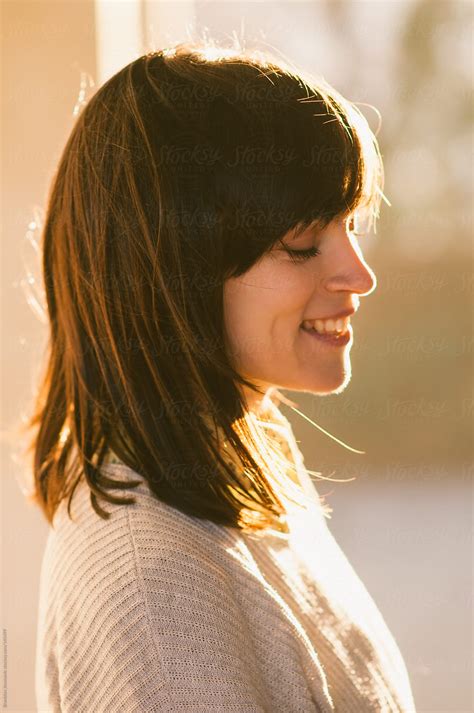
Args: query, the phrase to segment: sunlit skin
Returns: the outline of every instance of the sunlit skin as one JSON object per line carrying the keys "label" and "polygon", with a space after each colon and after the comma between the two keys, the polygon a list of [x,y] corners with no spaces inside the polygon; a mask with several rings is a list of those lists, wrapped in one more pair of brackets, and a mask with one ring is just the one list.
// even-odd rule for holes
{"label": "sunlit skin", "polygon": [[[224,316],[227,341],[234,365],[239,372],[266,393],[274,387],[323,395],[341,393],[351,380],[350,351],[355,337],[350,326],[351,338],[346,346],[335,346],[323,343],[301,332],[300,326],[303,320],[328,316],[346,309],[358,309],[360,296],[367,296],[376,289],[376,276],[365,260],[357,238],[353,232],[353,218],[336,218],[323,229],[310,227],[295,238],[293,230],[282,237],[284,245],[292,250],[307,250],[315,246],[321,254],[294,262],[283,246],[278,243],[244,274],[237,278],[229,278],[224,285]],[[243,391],[249,408],[257,411],[262,408],[262,397],[245,387]]]}

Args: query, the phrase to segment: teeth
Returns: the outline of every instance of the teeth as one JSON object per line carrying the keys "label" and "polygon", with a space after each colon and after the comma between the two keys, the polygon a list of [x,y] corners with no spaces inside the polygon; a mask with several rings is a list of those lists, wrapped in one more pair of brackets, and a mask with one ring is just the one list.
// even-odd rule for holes
{"label": "teeth", "polygon": [[303,325],[304,329],[313,329],[319,333],[328,334],[334,334],[346,332],[350,322],[350,317],[335,320],[331,319],[325,320],[304,320]]}

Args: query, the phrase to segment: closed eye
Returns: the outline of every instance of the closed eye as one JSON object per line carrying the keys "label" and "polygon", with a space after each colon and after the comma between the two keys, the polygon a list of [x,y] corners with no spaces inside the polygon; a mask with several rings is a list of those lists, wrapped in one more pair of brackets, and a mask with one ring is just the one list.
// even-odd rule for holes
{"label": "closed eye", "polygon": [[307,260],[320,254],[320,250],[316,247],[312,247],[304,250],[293,250],[285,247],[285,250],[290,256],[293,261],[296,262]]}

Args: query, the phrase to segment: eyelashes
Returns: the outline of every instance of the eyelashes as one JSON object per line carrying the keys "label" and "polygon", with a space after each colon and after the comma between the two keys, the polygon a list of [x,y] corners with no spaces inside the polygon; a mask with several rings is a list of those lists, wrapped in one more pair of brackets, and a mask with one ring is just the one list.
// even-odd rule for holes
{"label": "eyelashes", "polygon": [[286,251],[294,262],[298,262],[307,260],[320,254],[320,250],[316,247],[314,247],[304,250],[292,250],[287,248]]}
{"label": "eyelashes", "polygon": [[[293,262],[298,263],[308,260],[321,254],[321,252],[317,247],[313,247],[303,250],[295,250],[285,247],[285,252],[287,252]],[[363,237],[368,233],[364,232],[360,232],[355,229],[358,227],[355,216],[351,216],[348,220],[348,224],[347,228],[350,234],[357,238]]]}

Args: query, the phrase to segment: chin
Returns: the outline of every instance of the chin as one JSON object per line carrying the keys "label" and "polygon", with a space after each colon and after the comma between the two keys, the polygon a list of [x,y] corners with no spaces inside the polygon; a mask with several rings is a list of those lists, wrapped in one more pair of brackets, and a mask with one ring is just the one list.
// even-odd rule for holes
{"label": "chin", "polygon": [[298,384],[293,383],[282,385],[278,388],[283,388],[292,391],[309,393],[319,395],[336,395],[342,393],[346,388],[350,382],[351,378],[351,372],[346,372],[342,374],[327,375],[325,378],[308,379],[303,381]]}
{"label": "chin", "polygon": [[347,379],[338,385],[325,392],[324,393],[336,395],[341,393],[345,390],[349,383],[350,379]]}

